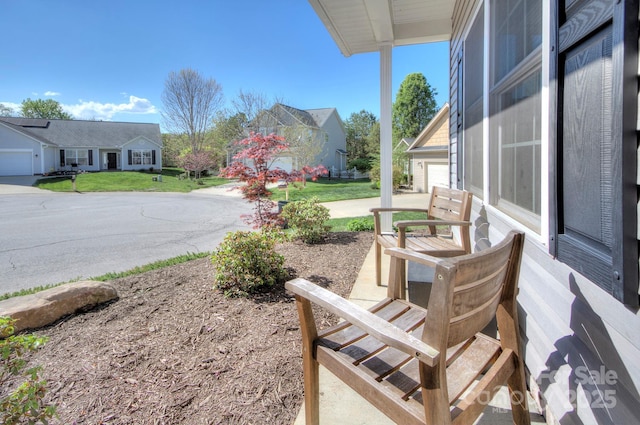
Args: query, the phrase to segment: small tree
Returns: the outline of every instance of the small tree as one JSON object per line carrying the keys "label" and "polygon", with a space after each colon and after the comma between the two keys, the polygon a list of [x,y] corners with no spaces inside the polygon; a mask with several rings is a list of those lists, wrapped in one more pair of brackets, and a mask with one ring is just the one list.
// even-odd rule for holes
{"label": "small tree", "polygon": [[215,165],[215,161],[210,152],[204,151],[200,151],[196,153],[187,153],[179,158],[179,165],[183,168],[189,173],[193,172],[195,179],[199,179],[202,172],[211,168]]}
{"label": "small tree", "polygon": [[269,199],[272,194],[268,189],[267,185],[276,183],[281,180],[289,181],[291,177],[289,173],[284,170],[273,165],[279,154],[287,149],[288,145],[283,137],[272,134],[265,136],[259,133],[252,132],[248,138],[235,142],[237,146],[243,148],[234,157],[234,162],[227,167],[221,170],[220,175],[229,178],[236,178],[246,184],[240,187],[245,199],[255,204],[253,216],[243,216],[246,222],[257,228],[268,226],[276,226],[280,224],[281,220],[277,211],[274,211],[275,203]]}
{"label": "small tree", "polygon": [[246,223],[251,224],[256,228],[280,226],[282,219],[275,208],[276,204],[269,199],[273,193],[268,189],[268,185],[283,181],[287,183],[304,180],[308,174],[314,180],[320,175],[327,173],[326,167],[320,166],[315,167],[305,166],[300,170],[288,172],[278,167],[273,167],[275,161],[281,153],[288,150],[289,146],[283,137],[272,134],[265,136],[259,133],[252,132],[248,138],[235,142],[238,147],[243,148],[233,157],[234,162],[219,172],[222,177],[235,178],[246,184],[239,187],[245,199],[255,204],[253,216],[243,216]]}

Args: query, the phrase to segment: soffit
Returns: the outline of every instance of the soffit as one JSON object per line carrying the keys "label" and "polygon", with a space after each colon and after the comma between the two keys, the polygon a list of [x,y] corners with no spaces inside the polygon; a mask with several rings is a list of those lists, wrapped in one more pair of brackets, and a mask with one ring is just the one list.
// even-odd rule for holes
{"label": "soffit", "polygon": [[452,15],[455,2],[451,0],[308,0],[342,52],[346,56],[361,53],[378,51],[381,45],[390,43],[395,46],[444,41],[450,40]]}

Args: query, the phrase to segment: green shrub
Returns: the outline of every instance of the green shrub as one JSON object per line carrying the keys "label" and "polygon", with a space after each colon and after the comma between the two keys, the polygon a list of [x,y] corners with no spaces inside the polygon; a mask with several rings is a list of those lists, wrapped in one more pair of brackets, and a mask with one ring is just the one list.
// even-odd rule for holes
{"label": "green shrub", "polygon": [[348,162],[347,168],[349,169],[353,169],[355,167],[358,171],[362,173],[366,173],[367,171],[371,170],[372,166],[370,158],[357,158]]}
{"label": "green shrub", "polygon": [[[396,190],[399,188],[402,183],[403,179],[403,173],[401,168],[397,165],[393,165],[392,170],[392,179],[393,189]],[[373,166],[370,172],[370,178],[372,182],[376,184],[378,189],[380,186],[380,167],[378,163],[373,165]],[[373,184],[372,183],[372,188],[376,188]]]}
{"label": "green shrub", "polygon": [[[49,419],[55,417],[55,406],[48,404],[43,401],[46,391],[46,381],[40,379],[39,374],[41,368],[37,366],[25,370],[27,363],[23,358],[26,353],[37,349],[45,343],[47,339],[30,334],[14,335],[14,328],[15,320],[8,317],[0,317],[0,423],[10,425],[26,423],[31,424],[41,423],[47,424]],[[25,380],[15,388],[10,383],[11,378],[19,376]]]}
{"label": "green shrub", "polygon": [[372,217],[363,217],[361,218],[357,218],[349,221],[346,226],[347,230],[356,232],[363,231],[374,231],[374,222]]}
{"label": "green shrub", "polygon": [[320,204],[317,197],[288,203],[282,209],[282,217],[287,220],[287,223],[294,233],[294,236],[310,244],[321,242],[329,231],[329,227],[326,223],[330,218],[329,209]]}
{"label": "green shrub", "polygon": [[284,282],[288,276],[284,264],[284,257],[274,250],[276,240],[267,233],[257,232],[236,231],[228,233],[212,255],[212,261],[216,268],[214,288],[223,292],[225,296],[230,297],[246,296],[252,294],[268,291],[277,284]]}

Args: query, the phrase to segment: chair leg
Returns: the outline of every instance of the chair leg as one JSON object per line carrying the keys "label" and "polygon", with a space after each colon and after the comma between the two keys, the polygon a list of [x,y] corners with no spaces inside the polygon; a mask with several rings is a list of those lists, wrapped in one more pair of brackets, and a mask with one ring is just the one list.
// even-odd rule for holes
{"label": "chair leg", "polygon": [[296,294],[296,305],[300,320],[301,326],[304,385],[305,419],[307,425],[319,425],[319,366],[314,356],[314,341],[317,337],[317,330],[310,301]]}
{"label": "chair leg", "polygon": [[313,357],[312,352],[305,350],[303,354],[304,387],[305,419],[306,425],[319,425],[319,366],[317,362]]}
{"label": "chair leg", "polygon": [[382,248],[380,244],[376,241],[375,244],[375,266],[376,280],[376,284],[377,286],[381,286],[381,260]]}
{"label": "chair leg", "polygon": [[512,411],[513,423],[525,425],[530,425],[530,418],[528,406],[528,395],[525,379],[524,368],[522,358],[516,357],[516,368],[511,376],[508,380],[508,386]]}

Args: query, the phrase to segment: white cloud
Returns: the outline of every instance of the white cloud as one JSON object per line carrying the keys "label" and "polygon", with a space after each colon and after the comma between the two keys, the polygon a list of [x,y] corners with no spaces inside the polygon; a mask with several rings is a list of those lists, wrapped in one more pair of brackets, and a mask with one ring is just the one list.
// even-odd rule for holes
{"label": "white cloud", "polygon": [[51,96],[49,97],[60,96],[61,94],[62,93],[52,91],[46,91],[44,94],[44,96]]}
{"label": "white cloud", "polygon": [[134,96],[129,96],[129,102],[117,104],[111,103],[101,103],[93,101],[89,101],[79,100],[80,104],[70,105],[62,105],[64,110],[72,114],[75,118],[84,119],[111,120],[114,115],[119,113],[136,114],[154,114],[159,112],[157,108],[147,99],[141,98]]}
{"label": "white cloud", "polygon": [[4,107],[12,109],[14,112],[13,116],[14,115],[15,116],[19,115],[19,111],[21,110],[21,104],[10,102],[6,102],[0,101],[0,105],[1,103]]}

